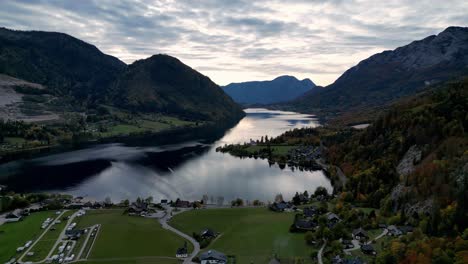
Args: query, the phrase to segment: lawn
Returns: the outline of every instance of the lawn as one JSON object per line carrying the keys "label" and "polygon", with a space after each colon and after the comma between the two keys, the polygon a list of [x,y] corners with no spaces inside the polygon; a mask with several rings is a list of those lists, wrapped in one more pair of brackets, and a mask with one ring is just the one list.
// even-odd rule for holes
{"label": "lawn", "polygon": [[43,260],[46,258],[54,245],[56,241],[56,239],[52,240],[52,239],[47,240],[41,239],[31,250],[30,252],[34,252],[34,256],[26,256],[21,260],[26,261],[31,261],[35,262]]}
{"label": "lawn", "polygon": [[272,212],[265,208],[237,208],[233,209],[218,209],[196,210],[187,212],[174,216],[170,224],[188,234],[195,232],[199,232],[206,228],[210,228],[222,234],[207,248],[218,250],[228,255],[235,255],[237,263],[267,263],[272,256],[277,253],[280,258],[290,259],[297,257],[310,261],[310,254],[313,248],[306,245],[303,234],[290,233],[289,228],[293,221],[294,217],[294,213],[278,213]]}
{"label": "lawn", "polygon": [[[283,156],[288,154],[288,152],[292,149],[296,148],[298,146],[290,145],[272,145],[271,148],[273,155]],[[263,149],[267,149],[267,146],[260,146],[257,145],[253,146],[249,146],[244,150],[246,150],[252,153],[257,152]]]}
{"label": "lawn", "polygon": [[19,222],[15,223],[6,223],[0,226],[0,263],[4,263],[16,255],[16,248],[24,245],[28,240],[32,240],[39,236],[43,231],[40,227],[42,223],[46,218],[54,216],[54,213],[50,211],[34,213],[27,217],[23,220]]}
{"label": "lawn", "polygon": [[78,263],[87,264],[101,264],[105,263],[114,264],[155,264],[153,263],[162,264],[179,264],[183,263],[179,260],[175,259],[170,259],[154,257],[145,257],[147,258],[129,259],[123,259],[119,260],[115,259],[103,260],[99,260],[93,261],[93,260],[81,262],[81,261]]}
{"label": "lawn", "polygon": [[125,258],[136,258],[161,256],[174,257],[177,248],[183,246],[185,240],[171,232],[163,229],[155,219],[128,216],[123,214],[123,210],[94,210],[86,212],[88,213],[77,220],[77,228],[84,228],[92,226],[96,224],[102,224],[89,258],[92,260],[106,259],[113,258],[118,259]]}

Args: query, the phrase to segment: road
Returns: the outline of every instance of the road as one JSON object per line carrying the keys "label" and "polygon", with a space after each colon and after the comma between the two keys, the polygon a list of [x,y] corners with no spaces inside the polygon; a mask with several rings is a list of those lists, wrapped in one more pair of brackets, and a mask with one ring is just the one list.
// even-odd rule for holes
{"label": "road", "polygon": [[323,251],[326,246],[327,241],[325,239],[324,242],[322,246],[319,250],[317,256],[318,262],[319,264],[323,264],[322,255],[323,255]]}
{"label": "road", "polygon": [[164,217],[158,219],[161,225],[164,229],[165,229],[169,230],[186,239],[191,243],[192,243],[194,248],[192,252],[189,257],[185,259],[183,263],[186,264],[196,264],[191,260],[199,254],[200,250],[200,244],[192,237],[186,234],[179,230],[174,228],[168,224],[168,222],[171,218],[171,216],[172,208],[168,207],[167,212]]}

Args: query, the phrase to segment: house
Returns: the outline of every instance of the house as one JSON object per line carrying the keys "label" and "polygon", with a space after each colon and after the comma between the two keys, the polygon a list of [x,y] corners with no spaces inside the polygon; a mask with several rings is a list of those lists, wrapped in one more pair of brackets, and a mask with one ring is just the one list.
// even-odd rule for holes
{"label": "house", "polygon": [[168,202],[168,200],[166,199],[162,199],[160,203],[163,205],[167,204]]}
{"label": "house", "polygon": [[307,219],[296,219],[294,224],[296,228],[296,229],[306,231],[312,230],[318,225],[313,220]]}
{"label": "house", "polygon": [[299,200],[301,204],[303,203],[307,203],[309,200],[310,199],[303,194],[300,194],[299,196]]}
{"label": "house", "polygon": [[327,219],[328,225],[329,227],[333,227],[336,224],[342,220],[338,217],[339,216],[333,213],[327,213]]}
{"label": "house", "polygon": [[368,244],[363,244],[365,245],[361,245],[361,251],[365,254],[372,255],[376,255],[376,251],[374,249],[372,245]]}
{"label": "house", "polygon": [[403,234],[401,230],[399,229],[394,225],[391,225],[387,227],[389,237],[390,236],[399,236]]}
{"label": "house", "polygon": [[317,210],[317,208],[313,207],[307,207],[303,209],[303,213],[305,217],[312,217],[318,213]]}
{"label": "house", "polygon": [[211,239],[216,237],[217,235],[213,230],[209,229],[206,229],[201,232],[200,237],[204,239]]}
{"label": "house", "polygon": [[287,203],[283,201],[281,202],[274,202],[270,207],[271,210],[274,211],[278,212],[282,212],[287,209],[290,209],[292,207],[291,204]]}
{"label": "house", "polygon": [[18,213],[14,213],[12,212],[5,216],[5,222],[17,222],[21,220],[22,218],[22,216]]}
{"label": "house", "polygon": [[187,243],[185,242],[183,247],[177,249],[176,253],[176,257],[179,258],[187,258],[188,256]]}
{"label": "house", "polygon": [[359,241],[362,240],[368,240],[369,238],[369,237],[366,231],[361,228],[357,228],[359,229],[354,229],[352,233],[353,237],[357,240]]}
{"label": "house", "polygon": [[215,250],[210,250],[206,252],[205,252],[200,255],[201,264],[225,264],[227,263],[227,259],[226,255],[222,253]]}
{"label": "house", "polygon": [[343,246],[344,249],[347,249],[354,248],[354,246],[351,240],[342,240],[342,242],[341,242]]}
{"label": "house", "polygon": [[72,230],[74,229],[69,230],[67,229],[65,233],[65,235],[66,235],[68,239],[76,240],[79,239],[84,232],[83,230]]}
{"label": "house", "polygon": [[182,208],[188,208],[190,207],[190,203],[189,201],[185,201],[181,200],[178,199],[175,204],[175,207]]}

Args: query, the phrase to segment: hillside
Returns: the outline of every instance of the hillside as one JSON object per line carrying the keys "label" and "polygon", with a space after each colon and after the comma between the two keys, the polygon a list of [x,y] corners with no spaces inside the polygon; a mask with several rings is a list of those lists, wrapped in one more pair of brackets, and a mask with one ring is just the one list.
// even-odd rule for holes
{"label": "hillside", "polygon": [[53,32],[33,31],[18,31],[0,28],[0,73],[31,82],[43,85],[54,94],[62,96],[70,96],[75,99],[74,102],[84,106],[102,101],[109,86],[121,73],[126,68],[126,64],[114,57],[104,54],[94,46],[66,34]]}
{"label": "hillside", "polygon": [[207,77],[192,69],[175,58],[165,55],[158,55],[127,65],[116,58],[103,53],[94,46],[68,35],[61,33],[34,31],[17,31],[0,28],[0,154],[11,153],[69,145],[98,140],[117,140],[122,137],[150,135],[154,133],[173,131],[183,131],[187,128],[201,128],[214,126],[225,127],[232,125],[244,116],[242,109],[214,83]]}
{"label": "hillside", "polygon": [[316,85],[309,79],[305,79],[301,81],[292,76],[281,76],[269,81],[256,81],[237,83],[232,83],[223,87],[224,91],[238,103],[247,104],[267,104],[283,102],[295,99],[296,98],[311,90]]}
{"label": "hillside", "polygon": [[307,94],[282,107],[302,112],[316,113],[320,110],[331,112],[343,112],[381,106],[405,96],[414,94],[422,90],[429,85],[443,82],[453,77],[468,73],[468,28],[458,27],[449,27],[441,33],[409,44],[391,51],[386,51],[372,56],[349,69],[332,84],[320,91]]}
{"label": "hillside", "polygon": [[468,79],[444,84],[424,93],[400,101],[365,130],[345,130],[323,138],[324,142],[328,147],[327,156],[330,163],[338,165],[349,179],[346,189],[350,196],[370,206],[377,207],[382,206],[381,210],[387,212],[404,211],[406,215],[421,214],[432,214],[434,209],[455,206],[458,215],[453,219],[462,231],[468,226],[462,220],[468,212],[467,202],[468,186],[468,152],[468,138],[466,132],[468,128]]}
{"label": "hillside", "polygon": [[243,112],[237,104],[222,91],[219,86],[214,83],[207,77],[199,73],[181,62],[177,59],[166,55],[155,55],[147,59],[137,61],[129,66],[123,74],[119,77],[114,85],[111,97],[113,102],[117,105],[133,111],[154,112],[173,114],[187,118],[198,120],[218,120],[233,119],[237,120],[243,116]]}

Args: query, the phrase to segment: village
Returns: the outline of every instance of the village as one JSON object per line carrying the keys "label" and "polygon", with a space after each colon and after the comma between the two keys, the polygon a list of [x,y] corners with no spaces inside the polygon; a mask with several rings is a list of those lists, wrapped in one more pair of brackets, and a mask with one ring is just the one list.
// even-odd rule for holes
{"label": "village", "polygon": [[[118,258],[108,251],[109,245],[103,244],[103,240],[112,243],[108,229],[119,219],[119,227],[132,228],[131,220],[137,230],[139,225],[151,225],[157,235],[163,232],[174,241],[173,246],[155,258],[164,258],[167,263],[245,263],[246,257],[239,255],[234,246],[227,248],[217,246],[220,242],[238,241],[240,234],[228,234],[223,222],[225,215],[234,214],[235,217],[266,217],[281,221],[281,230],[270,229],[273,238],[276,232],[289,235],[297,240],[305,250],[302,263],[370,263],[382,247],[388,245],[389,241],[412,232],[414,227],[407,225],[398,225],[379,215],[377,209],[359,208],[349,204],[342,208],[338,196],[329,194],[323,187],[319,187],[313,194],[298,193],[289,201],[285,201],[279,193],[272,202],[246,201],[237,198],[229,203],[224,203],[224,198],[209,199],[207,194],[199,201],[189,201],[178,199],[171,201],[165,198],[155,203],[152,197],[140,198],[133,202],[126,200],[114,204],[107,197],[103,202],[84,197],[46,199],[39,204],[33,204],[28,208],[15,210],[1,216],[0,233],[5,236],[3,227],[7,228],[28,223],[30,219],[40,215],[36,222],[35,235],[12,246],[6,264],[23,263],[71,263],[75,262],[92,263],[101,259]],[[262,261],[253,263],[289,263],[287,250],[271,248],[268,256],[261,256]]]}

